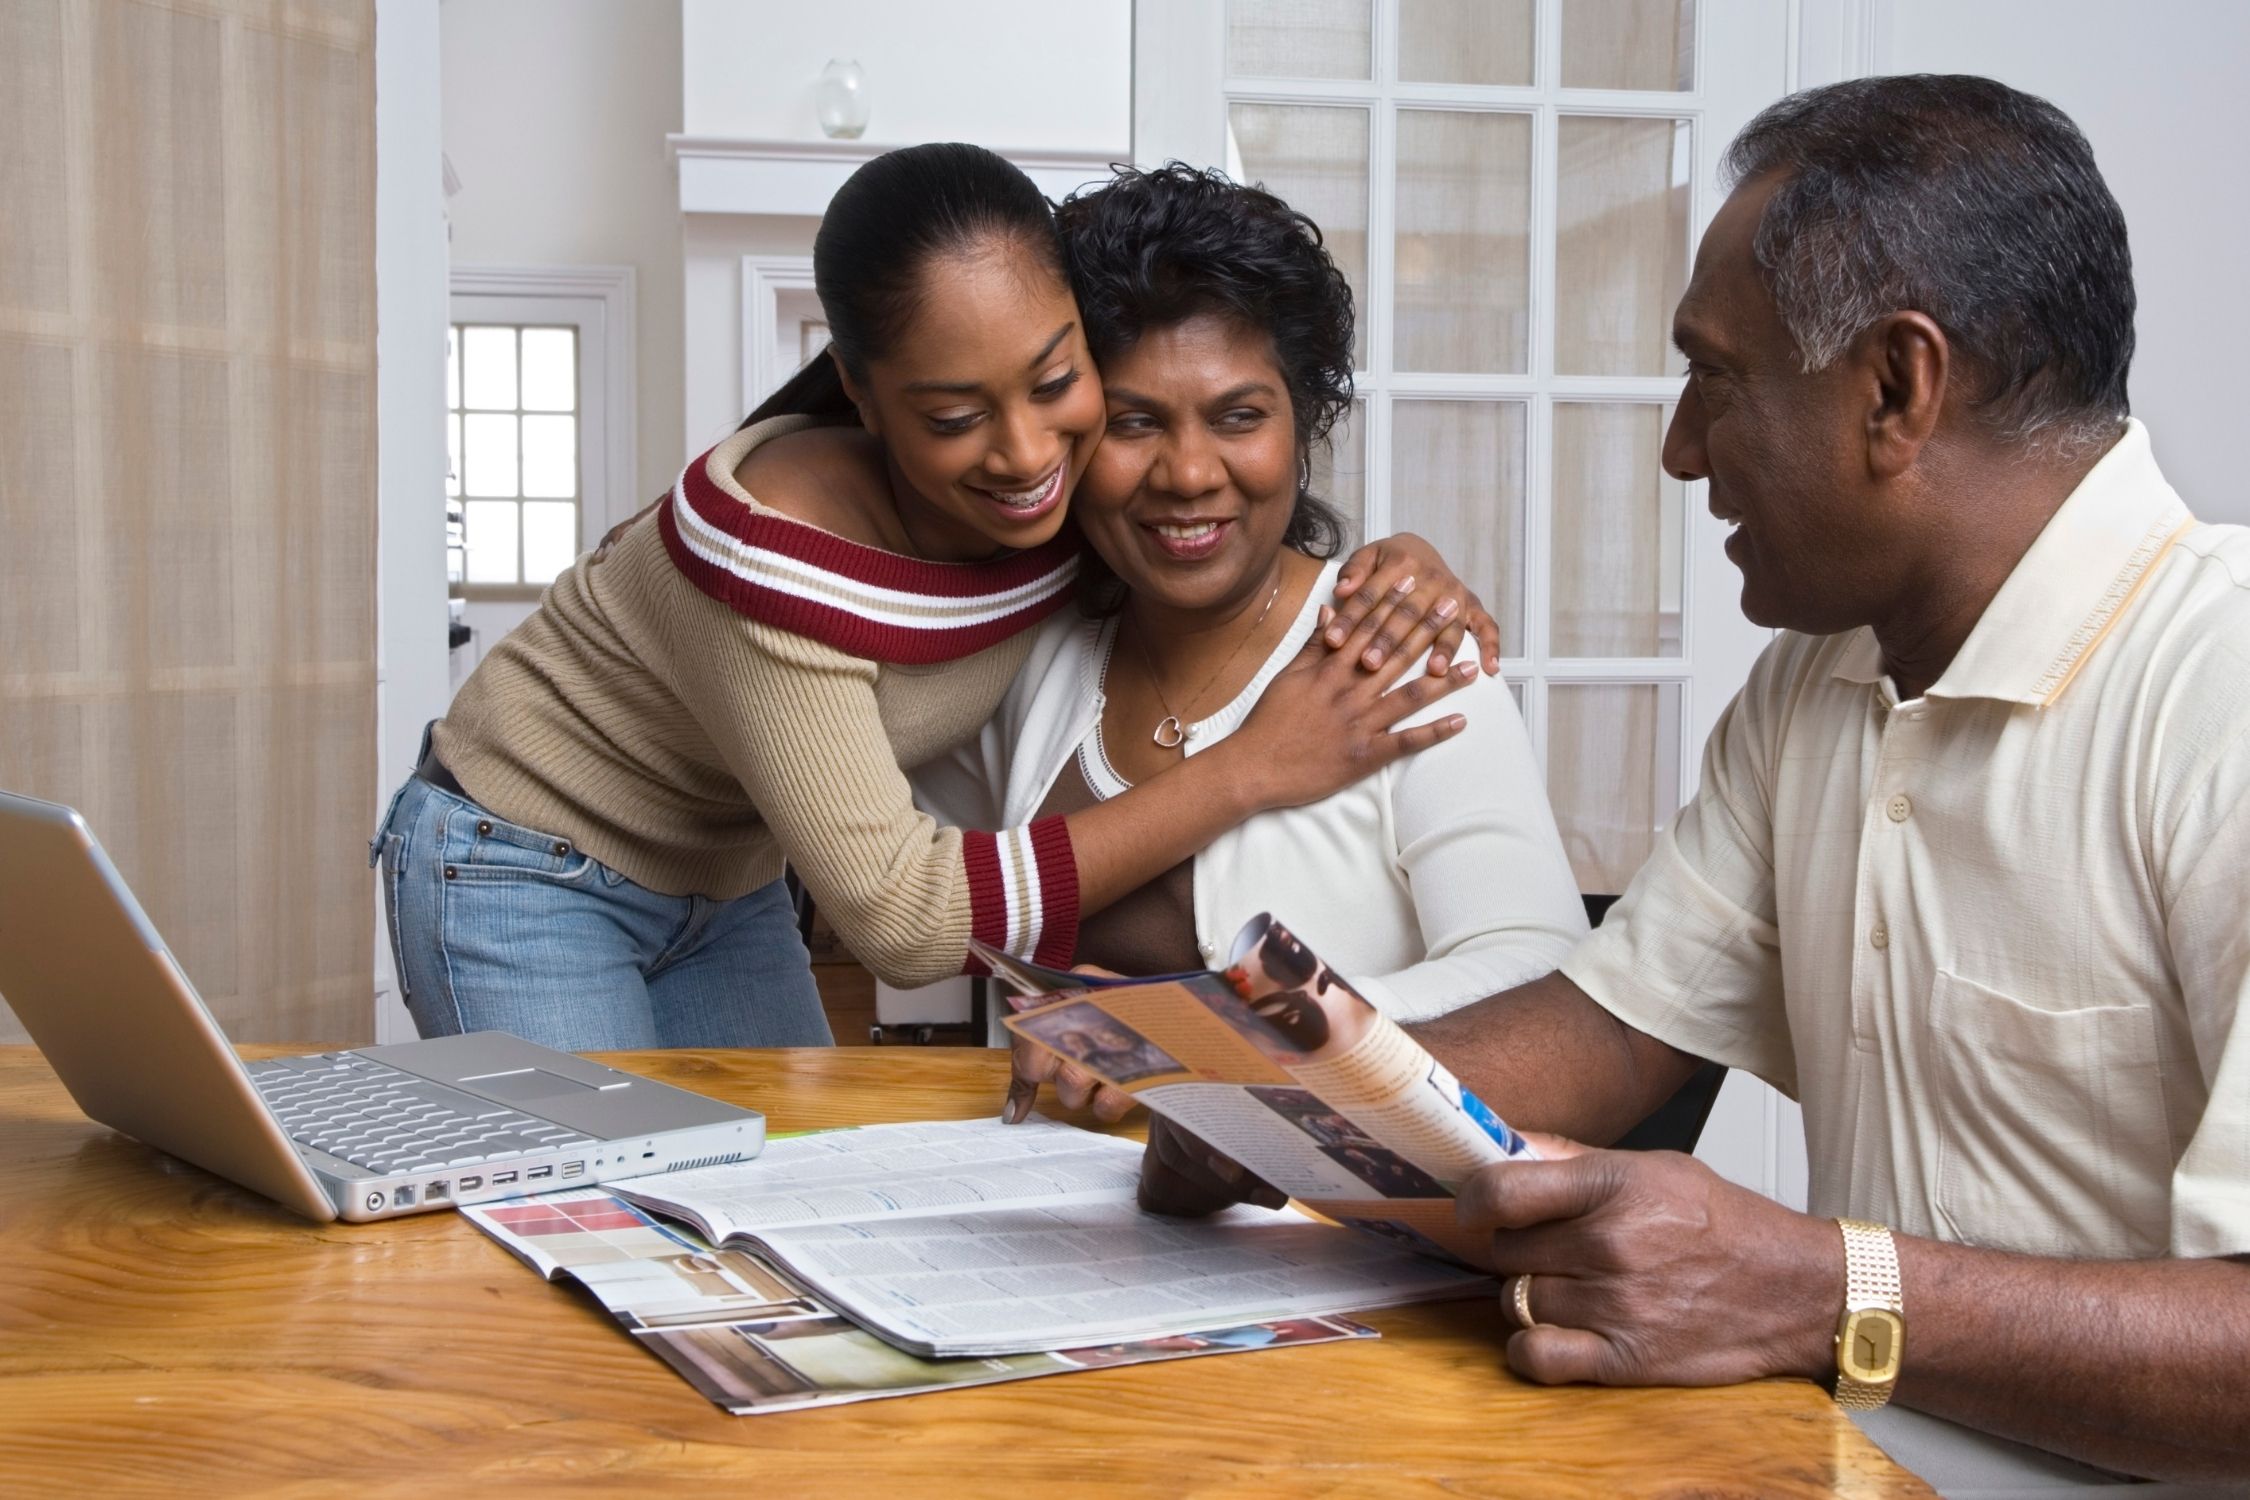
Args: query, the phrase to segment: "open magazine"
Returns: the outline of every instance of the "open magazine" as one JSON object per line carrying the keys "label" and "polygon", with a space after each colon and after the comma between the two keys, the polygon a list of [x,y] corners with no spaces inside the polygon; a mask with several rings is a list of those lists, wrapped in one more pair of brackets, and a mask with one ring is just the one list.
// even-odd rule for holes
{"label": "open magazine", "polygon": [[659,1222],[601,1187],[463,1208],[462,1215],[549,1280],[567,1277],[581,1282],[628,1332],[715,1404],[736,1415],[760,1414],[1009,1381],[1079,1370],[1378,1336],[1365,1326],[1339,1318],[1299,1318],[1058,1351],[978,1358],[928,1359],[895,1348],[858,1327],[769,1260],[750,1250],[715,1247],[685,1228]]}
{"label": "open magazine", "polygon": [[898,1347],[929,1358],[1068,1349],[1473,1294],[1483,1278],[1293,1212],[1238,1206],[1204,1221],[1182,1222],[1144,1213],[1136,1203],[1139,1145],[1041,1118],[1010,1127],[988,1119],[858,1127],[772,1141],[754,1161],[650,1176],[607,1185],[606,1191],[660,1215],[694,1224],[711,1245],[758,1250],[840,1313]]}
{"label": "open magazine", "polygon": [[1070,973],[1035,965],[980,944],[972,945],[998,978],[1017,991],[1007,1028],[1124,1091],[1318,1214],[1423,1251],[1476,1265],[1484,1259],[1477,1245],[1456,1228],[1453,1194],[1465,1177],[1487,1165],[1537,1153],[1423,1049],[1269,915],[1260,914],[1238,934],[1225,970],[1136,979]]}

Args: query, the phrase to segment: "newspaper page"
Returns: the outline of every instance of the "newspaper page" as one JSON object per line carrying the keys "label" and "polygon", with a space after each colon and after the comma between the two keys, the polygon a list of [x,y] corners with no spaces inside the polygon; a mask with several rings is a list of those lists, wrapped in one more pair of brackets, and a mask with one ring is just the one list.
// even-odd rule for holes
{"label": "newspaper page", "polygon": [[1468,1295],[1483,1278],[1314,1221],[1301,1213],[1241,1206],[1190,1224],[1145,1214],[1136,1203],[1140,1145],[1036,1118],[1011,1128],[994,1120],[862,1127],[775,1141],[754,1161],[611,1184],[616,1196],[697,1225],[714,1244],[756,1246],[837,1310],[900,1347],[931,1357],[978,1356],[1070,1348]]}
{"label": "newspaper page", "polygon": [[1331,1219],[1423,1251],[1476,1266],[1485,1260],[1480,1245],[1457,1229],[1452,1198],[1467,1176],[1487,1164],[1535,1155],[1530,1147],[1397,1025],[1356,992],[1281,924],[1263,914],[1242,929],[1225,971],[1137,981],[1071,976],[1015,961],[986,960],[1023,995],[1005,1025],[1148,1105],[1309,1209]]}
{"label": "newspaper page", "polygon": [[463,1208],[462,1215],[544,1277],[580,1281],[635,1340],[662,1359],[714,1404],[736,1415],[761,1414],[945,1390],[1089,1369],[1379,1336],[1363,1325],[1340,1318],[1299,1318],[1073,1349],[982,1358],[926,1359],[898,1349],[850,1322],[765,1257],[745,1249],[717,1248],[684,1228],[659,1222],[601,1187]]}

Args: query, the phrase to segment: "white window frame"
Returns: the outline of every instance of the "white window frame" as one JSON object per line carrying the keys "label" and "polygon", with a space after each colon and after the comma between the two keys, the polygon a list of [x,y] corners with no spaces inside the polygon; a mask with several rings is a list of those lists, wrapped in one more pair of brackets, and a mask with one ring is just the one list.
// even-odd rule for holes
{"label": "white window frame", "polygon": [[1535,316],[1526,374],[1403,374],[1392,371],[1396,152],[1391,106],[1511,112],[1532,117],[1533,187],[1528,267],[1533,308],[1552,308],[1559,118],[1575,114],[1686,119],[1693,134],[1687,249],[1690,254],[1721,199],[1715,180],[1718,152],[1752,113],[1793,84],[1801,8],[1819,0],[1733,0],[1696,6],[1694,89],[1680,92],[1559,88],[1561,0],[1535,0],[1535,83],[1526,87],[1383,82],[1394,71],[1398,0],[1370,0],[1373,32],[1372,80],[1244,78],[1225,73],[1226,5],[1205,0],[1140,0],[1135,37],[1136,65],[1134,161],[1145,167],[1173,158],[1225,165],[1228,105],[1239,102],[1361,108],[1369,112],[1368,366],[1356,373],[1365,467],[1365,535],[1389,532],[1393,400],[1514,400],[1526,404],[1523,639],[1504,641],[1503,673],[1518,687],[1528,730],[1544,765],[1550,685],[1615,682],[1677,684],[1681,743],[1678,797],[1690,798],[1699,776],[1699,748],[1771,634],[1740,617],[1739,578],[1723,554],[1724,528],[1707,514],[1701,482],[1685,487],[1678,658],[1558,658],[1549,650],[1552,562],[1552,410],[1555,400],[1672,405],[1685,382],[1681,376],[1565,376],[1552,374],[1552,318]]}
{"label": "white window frame", "polygon": [[[638,496],[636,472],[637,389],[635,363],[635,269],[629,266],[576,266],[560,268],[493,265],[455,265],[451,274],[451,323],[573,326],[579,338],[580,550],[592,547],[612,526],[639,511],[650,497]],[[483,597],[491,591],[479,587],[471,592]],[[534,595],[540,586],[525,585]]]}
{"label": "white window frame", "polygon": [[741,261],[742,303],[742,374],[743,410],[752,410],[797,370],[795,365],[783,369],[776,356],[781,326],[780,301],[783,293],[815,291],[814,265],[810,256],[772,255],[745,255]]}

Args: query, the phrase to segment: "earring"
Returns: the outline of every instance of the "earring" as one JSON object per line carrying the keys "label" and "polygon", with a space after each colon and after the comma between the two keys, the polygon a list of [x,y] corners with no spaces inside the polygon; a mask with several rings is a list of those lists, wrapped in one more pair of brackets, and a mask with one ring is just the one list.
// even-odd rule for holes
{"label": "earring", "polygon": [[1300,498],[1309,496],[1310,486],[1310,468],[1309,453],[1300,455],[1300,479],[1298,487],[1298,494]]}

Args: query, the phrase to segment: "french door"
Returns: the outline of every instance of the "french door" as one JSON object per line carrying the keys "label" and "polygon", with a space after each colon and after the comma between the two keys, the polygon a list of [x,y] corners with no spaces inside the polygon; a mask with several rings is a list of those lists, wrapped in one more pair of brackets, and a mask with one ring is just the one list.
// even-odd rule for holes
{"label": "french door", "polygon": [[[1787,87],[1788,0],[1151,0],[1136,5],[1135,160],[1144,166],[1176,158],[1266,185],[1319,222],[1359,305],[1357,399],[1317,485],[1370,535],[1410,529],[1428,536],[1480,591],[1503,625],[1505,672],[1524,712],[1576,877],[1585,892],[1619,892],[1695,783],[1703,739],[1769,636],[1740,617],[1737,577],[1700,491],[1663,473],[1660,443],[1684,374],[1668,332],[1700,232],[1720,203],[1716,161],[1732,133]],[[1736,1083],[1730,1173],[1786,1198],[1803,1192],[1784,1143],[1796,1133],[1786,1101]]]}

